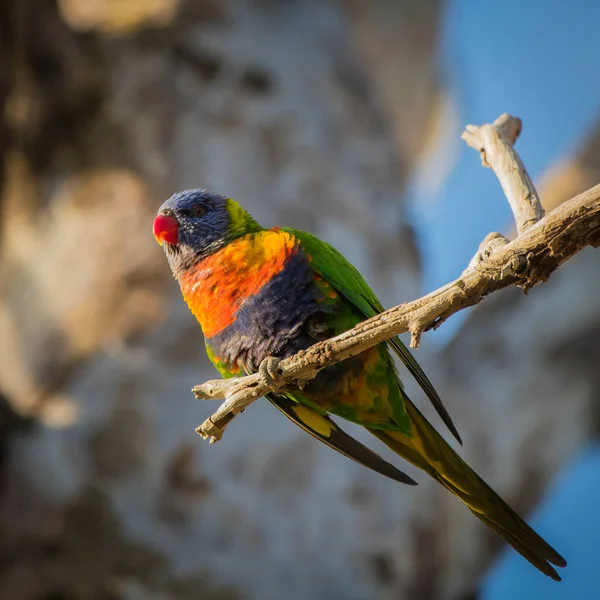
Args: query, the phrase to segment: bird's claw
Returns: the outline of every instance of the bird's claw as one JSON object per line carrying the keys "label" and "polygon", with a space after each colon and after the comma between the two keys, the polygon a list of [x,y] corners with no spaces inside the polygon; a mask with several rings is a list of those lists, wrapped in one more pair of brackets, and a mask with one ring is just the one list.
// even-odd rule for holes
{"label": "bird's claw", "polygon": [[269,356],[262,361],[259,367],[259,372],[269,387],[275,392],[282,390],[285,386],[285,384],[280,382],[279,379],[282,373],[278,366],[281,361],[279,358]]}

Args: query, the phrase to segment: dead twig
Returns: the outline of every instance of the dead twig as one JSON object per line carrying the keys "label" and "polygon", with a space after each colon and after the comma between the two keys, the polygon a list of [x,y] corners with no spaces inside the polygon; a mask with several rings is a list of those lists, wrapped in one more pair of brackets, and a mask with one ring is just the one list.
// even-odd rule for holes
{"label": "dead twig", "polygon": [[257,373],[241,378],[209,381],[192,389],[198,399],[225,399],[217,411],[195,431],[214,442],[221,438],[227,424],[250,404],[268,392],[281,390],[285,386],[299,386],[311,379],[322,369],[362,352],[366,349],[404,332],[411,332],[411,346],[417,347],[422,333],[437,327],[456,312],[478,303],[491,292],[513,285],[521,287],[524,291],[546,280],[562,264],[588,245],[600,246],[600,184],[565,203],[544,217],[544,212],[534,186],[513,146],[521,130],[521,121],[504,114],[491,125],[467,126],[463,139],[482,154],[483,165],[490,167],[498,177],[511,206],[517,226],[518,237],[511,242],[498,233],[488,235],[467,268],[459,278],[422,298],[390,309],[359,324],[355,328],[279,362],[271,357],[267,358]]}

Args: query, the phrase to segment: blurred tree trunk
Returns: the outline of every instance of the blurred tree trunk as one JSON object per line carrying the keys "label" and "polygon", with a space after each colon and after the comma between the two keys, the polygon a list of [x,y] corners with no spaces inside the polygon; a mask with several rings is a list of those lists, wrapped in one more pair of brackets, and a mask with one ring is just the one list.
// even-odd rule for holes
{"label": "blurred tree trunk", "polygon": [[[292,0],[59,0],[3,1],[0,6],[0,99],[4,107],[0,130],[3,173],[0,183],[0,393],[8,400],[0,406],[0,599],[33,600],[68,598],[126,599],[269,598],[466,598],[499,545],[461,504],[419,474],[420,488],[407,489],[368,472],[315,442],[260,402],[246,412],[217,447],[204,444],[192,432],[212,408],[192,401],[188,388],[212,374],[204,356],[200,332],[184,306],[150,230],[155,209],[168,194],[185,187],[204,186],[236,197],[266,225],[287,223],[314,231],[339,247],[365,274],[389,305],[418,295],[419,260],[401,202],[407,179],[430,142],[431,118],[440,102],[435,43],[442,6],[439,1]],[[462,453],[521,511],[532,506],[562,462],[597,430],[596,337],[600,322],[600,280],[595,253],[585,252],[525,298],[516,289],[497,294],[475,309],[454,341],[429,367],[466,440]],[[541,191],[548,208],[599,180],[598,129],[575,160],[551,174]]]}
{"label": "blurred tree trunk", "polygon": [[[314,231],[339,247],[364,273],[389,305],[418,295],[419,260],[400,204],[406,181],[428,144],[432,116],[440,103],[435,44],[441,5],[438,1],[291,0],[61,0],[0,2],[0,100],[4,107],[0,130],[2,156],[0,249],[0,392],[8,401],[0,406],[0,598],[35,600],[54,598],[138,599],[237,598],[466,598],[499,545],[460,503],[418,474],[421,487],[409,490],[370,473],[321,446],[260,403],[248,410],[217,447],[201,443],[192,430],[212,409],[192,401],[188,388],[210,375],[198,328],[183,305],[149,229],[155,209],[171,191],[202,185],[239,198],[264,224],[288,223]],[[600,320],[598,264],[594,252],[586,252],[525,298],[515,289],[494,296],[475,309],[449,348],[430,366],[465,439],[464,455],[521,511],[532,506],[559,465],[597,430],[596,338]],[[599,129],[576,158],[541,189],[548,207],[595,182],[600,174]]]}
{"label": "blurred tree trunk", "polygon": [[[0,5],[0,75],[2,178],[0,182],[0,389],[12,409],[1,413],[6,434],[0,486],[0,597],[21,600],[60,598],[359,598],[406,593],[425,585],[422,548],[413,544],[412,524],[402,518],[417,497],[331,453],[262,405],[248,411],[219,447],[204,445],[192,431],[211,409],[193,402],[188,388],[209,375],[199,330],[182,303],[151,233],[152,216],[163,199],[177,189],[202,185],[239,198],[264,224],[288,223],[314,231],[341,248],[387,299],[397,302],[417,294],[419,266],[411,229],[404,220],[401,198],[410,172],[421,151],[438,94],[434,50],[441,4],[383,1],[177,0],[4,0]],[[24,430],[12,427],[26,416],[33,423]],[[270,422],[268,435],[254,428]]]}

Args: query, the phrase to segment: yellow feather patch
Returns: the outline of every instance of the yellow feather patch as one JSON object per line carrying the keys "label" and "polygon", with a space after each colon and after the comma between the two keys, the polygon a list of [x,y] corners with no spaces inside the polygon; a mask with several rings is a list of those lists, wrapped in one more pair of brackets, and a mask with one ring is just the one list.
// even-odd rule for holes
{"label": "yellow feather patch", "polygon": [[298,418],[308,427],[320,435],[327,438],[332,434],[332,426],[326,419],[313,410],[302,405],[293,406],[293,410]]}

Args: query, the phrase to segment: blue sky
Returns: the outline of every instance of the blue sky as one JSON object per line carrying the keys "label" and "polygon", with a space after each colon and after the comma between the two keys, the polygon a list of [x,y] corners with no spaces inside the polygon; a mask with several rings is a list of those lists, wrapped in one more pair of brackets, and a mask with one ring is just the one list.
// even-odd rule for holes
{"label": "blue sky", "polygon": [[600,443],[584,452],[572,462],[557,479],[547,498],[538,509],[531,520],[531,524],[547,536],[568,562],[568,567],[560,572],[563,581],[559,584],[540,574],[514,551],[506,549],[483,583],[482,600],[527,600],[534,598],[549,600],[585,600],[600,597],[598,581],[598,558],[600,554],[600,517],[597,510],[600,505]]}
{"label": "blue sky", "polygon": [[[508,231],[513,217],[492,170],[482,168],[477,154],[458,138],[466,123],[480,124],[492,121],[504,111],[523,118],[524,131],[516,146],[535,181],[553,163],[574,150],[600,117],[600,36],[597,31],[600,20],[600,3],[589,0],[506,0],[502,2],[463,0],[450,0],[444,22],[444,38],[440,50],[443,73],[458,113],[459,129],[452,144],[454,167],[440,189],[429,195],[417,192],[413,194],[411,208],[423,255],[424,265],[424,292],[436,288],[459,275],[487,233],[491,231]],[[444,341],[455,326],[440,328],[437,341]]]}
{"label": "blue sky", "polygon": [[[440,188],[432,191],[414,184],[411,193],[411,209],[422,250],[424,269],[423,292],[434,289],[459,275],[486,234],[491,231],[509,232],[513,217],[493,172],[481,167],[478,155],[457,138],[465,124],[490,122],[504,111],[523,118],[524,129],[516,147],[535,181],[555,162],[573,152],[600,116],[600,34],[600,3],[589,0],[507,0],[503,2],[450,0],[444,24],[445,30],[441,53],[444,75],[456,108],[460,129],[450,147],[454,155],[454,167]],[[600,445],[583,453],[561,473],[531,522],[547,534],[570,563],[562,573],[565,582],[556,584],[532,568],[512,550],[507,549],[484,583],[483,600],[523,600],[536,597],[552,600],[600,597],[598,591],[596,558],[600,553]],[[436,332],[434,343],[442,343],[450,337],[462,320],[458,314]]]}

